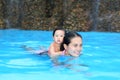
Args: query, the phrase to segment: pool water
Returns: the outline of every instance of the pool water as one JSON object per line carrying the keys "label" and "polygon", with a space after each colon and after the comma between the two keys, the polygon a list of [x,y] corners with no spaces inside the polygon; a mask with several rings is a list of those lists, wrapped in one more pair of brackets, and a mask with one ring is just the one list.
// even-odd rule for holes
{"label": "pool water", "polygon": [[[62,65],[58,66],[53,65],[53,64],[47,55],[39,55],[31,53],[23,49],[22,46],[25,45],[32,47],[37,50],[41,47],[48,49],[49,46],[52,41],[52,31],[46,31],[20,30],[12,29],[9,29],[5,30],[0,30],[0,80],[120,80],[120,33],[100,32],[78,32],[82,35],[83,39],[83,46],[82,55],[78,58],[74,59],[69,63],[72,64],[72,68],[69,68]],[[61,61],[65,61],[69,57],[62,56],[58,59]],[[76,65],[79,64],[81,65]]]}

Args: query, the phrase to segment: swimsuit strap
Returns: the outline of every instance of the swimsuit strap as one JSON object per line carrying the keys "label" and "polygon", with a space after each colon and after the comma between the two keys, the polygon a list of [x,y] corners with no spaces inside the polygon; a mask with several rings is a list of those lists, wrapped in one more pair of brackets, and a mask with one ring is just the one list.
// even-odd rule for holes
{"label": "swimsuit strap", "polygon": [[62,55],[65,55],[65,50],[63,50],[62,53]]}

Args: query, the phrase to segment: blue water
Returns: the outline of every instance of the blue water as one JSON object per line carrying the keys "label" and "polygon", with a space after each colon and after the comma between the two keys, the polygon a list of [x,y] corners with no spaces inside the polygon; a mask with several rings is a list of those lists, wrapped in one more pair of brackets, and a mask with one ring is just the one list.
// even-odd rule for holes
{"label": "blue water", "polygon": [[[9,30],[0,30],[0,80],[120,80],[120,33],[99,32],[79,32],[83,37],[83,46],[82,55],[78,58],[77,58],[70,62],[73,65],[71,69],[61,65],[62,66],[54,66],[51,61],[47,55],[37,55],[29,52],[25,50],[20,46],[25,45],[32,47],[37,50],[41,46],[47,49],[52,41],[52,31],[37,31],[8,29]],[[60,60],[64,60],[68,58],[63,56],[58,59]],[[76,65],[78,64],[82,64],[80,66]]]}

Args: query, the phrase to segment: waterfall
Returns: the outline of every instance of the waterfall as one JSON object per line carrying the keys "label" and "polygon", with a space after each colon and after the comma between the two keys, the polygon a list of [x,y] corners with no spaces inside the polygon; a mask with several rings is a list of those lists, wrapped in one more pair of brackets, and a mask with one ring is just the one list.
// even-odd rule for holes
{"label": "waterfall", "polygon": [[22,8],[21,8],[23,4],[23,0],[5,0],[5,6],[4,7],[5,11],[4,9],[5,13],[4,15],[5,19],[6,28],[14,28],[20,26],[21,26],[21,22],[22,16],[23,15]]}
{"label": "waterfall", "polygon": [[18,7],[19,12],[18,13],[17,25],[16,26],[20,28],[22,27],[23,15],[23,6],[24,2],[23,1],[25,0],[19,0]]}
{"label": "waterfall", "polygon": [[11,28],[10,25],[11,27],[10,21],[7,19],[5,19],[6,28]]}
{"label": "waterfall", "polygon": [[13,0],[5,0],[5,14],[6,12],[5,16],[5,20],[6,28],[11,28],[12,24],[11,23],[11,18],[10,20],[12,13],[11,9],[12,11],[12,4]]}
{"label": "waterfall", "polygon": [[91,5],[93,6],[92,9],[91,19],[92,21],[92,28],[90,28],[94,31],[98,30],[97,29],[98,23],[98,18],[99,10],[100,0],[94,0],[93,4]]}

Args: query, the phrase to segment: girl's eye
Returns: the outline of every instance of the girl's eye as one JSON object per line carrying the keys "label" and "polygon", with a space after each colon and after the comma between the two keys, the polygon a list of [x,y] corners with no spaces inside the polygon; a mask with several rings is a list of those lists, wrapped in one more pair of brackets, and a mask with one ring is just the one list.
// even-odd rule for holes
{"label": "girl's eye", "polygon": [[54,35],[57,37],[58,37],[58,35]]}
{"label": "girl's eye", "polygon": [[62,34],[60,37],[64,37]]}

